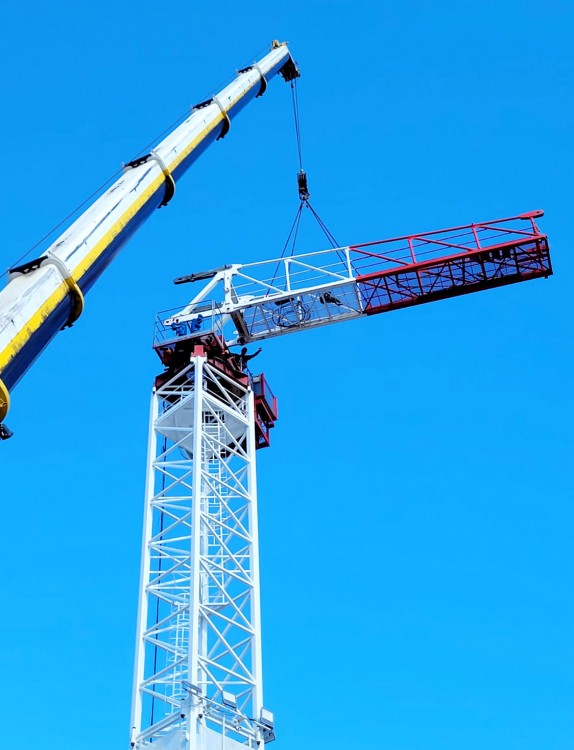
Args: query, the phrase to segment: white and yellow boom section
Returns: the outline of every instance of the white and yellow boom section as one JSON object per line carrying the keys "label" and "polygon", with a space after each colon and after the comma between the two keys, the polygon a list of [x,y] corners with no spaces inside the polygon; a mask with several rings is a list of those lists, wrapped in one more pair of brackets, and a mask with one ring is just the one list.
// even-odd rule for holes
{"label": "white and yellow boom section", "polygon": [[175,283],[207,281],[206,285],[187,306],[176,312],[167,311],[158,316],[154,346],[163,360],[165,350],[214,332],[228,346],[247,344],[276,336],[537,278],[552,275],[547,237],[537,228],[536,219],[543,215],[543,211],[533,211],[518,216],[374,242],[296,255],[245,265],[233,265],[176,279]]}
{"label": "white and yellow boom section", "polygon": [[274,42],[270,52],[257,62],[238,72],[237,77],[212,98],[195,106],[187,119],[158,144],[149,154],[126,165],[120,178],[87,209],[48,249],[42,257],[10,270],[7,286],[0,292],[0,424],[8,411],[10,391],[58,331],[73,324],[84,310],[84,296],[136,229],[158,208],[167,204],[173,196],[178,179],[213,141],[224,137],[230,128],[230,121],[250,100],[264,93],[269,79],[279,73],[288,81],[298,77],[299,73],[286,44]]}

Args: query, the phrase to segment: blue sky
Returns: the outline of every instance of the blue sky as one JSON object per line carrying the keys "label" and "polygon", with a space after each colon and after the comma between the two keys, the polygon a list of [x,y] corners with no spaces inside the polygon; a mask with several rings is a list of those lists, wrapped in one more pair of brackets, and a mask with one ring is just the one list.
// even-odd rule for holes
{"label": "blue sky", "polygon": [[[287,39],[303,71],[299,89],[304,158],[314,205],[341,244],[546,209],[540,224],[550,237],[555,277],[267,342],[258,361],[280,399],[280,421],[259,464],[265,685],[266,703],[276,711],[280,748],[415,750],[566,750],[574,741],[572,496],[571,209],[573,107],[571,34],[574,8],[567,2],[388,2],[196,3],[109,2],[66,4],[56,2],[15,4],[4,10],[0,60],[3,70],[3,268],[8,266],[178,116],[267,48],[273,38]],[[1,552],[4,612],[0,625],[4,745],[16,750],[43,745],[65,749],[127,748],[149,390],[158,365],[150,348],[154,314],[185,301],[190,288],[171,286],[173,277],[223,264],[278,256],[296,210],[296,152],[289,90],[279,79],[238,117],[225,141],[215,144],[183,179],[173,202],[149,220],[87,298],[86,313],[71,331],[63,332],[15,390],[9,424],[17,435],[1,447],[4,530]],[[298,249],[321,249],[325,241],[306,215]]]}

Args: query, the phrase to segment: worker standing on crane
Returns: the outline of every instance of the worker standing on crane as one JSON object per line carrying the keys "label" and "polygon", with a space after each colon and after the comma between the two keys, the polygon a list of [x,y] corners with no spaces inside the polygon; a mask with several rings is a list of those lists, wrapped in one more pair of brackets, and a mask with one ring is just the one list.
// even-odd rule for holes
{"label": "worker standing on crane", "polygon": [[247,348],[243,347],[238,357],[238,369],[242,372],[246,371],[247,366],[247,362],[254,358],[260,354],[262,350],[261,346],[257,351],[250,355],[247,352]]}

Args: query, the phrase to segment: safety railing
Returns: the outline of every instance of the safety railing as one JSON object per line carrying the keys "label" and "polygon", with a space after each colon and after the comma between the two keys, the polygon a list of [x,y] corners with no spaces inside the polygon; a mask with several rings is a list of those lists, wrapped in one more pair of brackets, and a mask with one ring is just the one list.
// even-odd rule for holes
{"label": "safety railing", "polygon": [[220,303],[209,301],[196,305],[193,310],[184,316],[180,316],[181,307],[169,309],[158,313],[155,318],[153,344],[154,348],[161,347],[182,339],[190,339],[208,333],[222,334],[222,317],[219,311]]}
{"label": "safety railing", "polygon": [[446,229],[359,244],[350,247],[351,264],[355,275],[359,277],[392,269],[398,270],[426,262],[487,249],[494,252],[510,245],[545,238],[536,225],[535,219],[543,215],[541,210],[504,219],[453,227]]}

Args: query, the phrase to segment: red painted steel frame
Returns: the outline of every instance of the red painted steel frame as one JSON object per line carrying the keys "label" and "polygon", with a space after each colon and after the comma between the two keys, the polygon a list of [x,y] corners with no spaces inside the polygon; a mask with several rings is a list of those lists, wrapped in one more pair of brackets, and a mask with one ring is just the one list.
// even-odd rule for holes
{"label": "red painted steel frame", "polygon": [[[539,231],[534,219],[544,214],[541,210],[514,217],[381,241],[352,246],[351,254],[365,313],[372,314],[470,293],[552,274],[547,237]],[[377,247],[384,252],[365,249]],[[446,250],[456,251],[445,255]]]}

